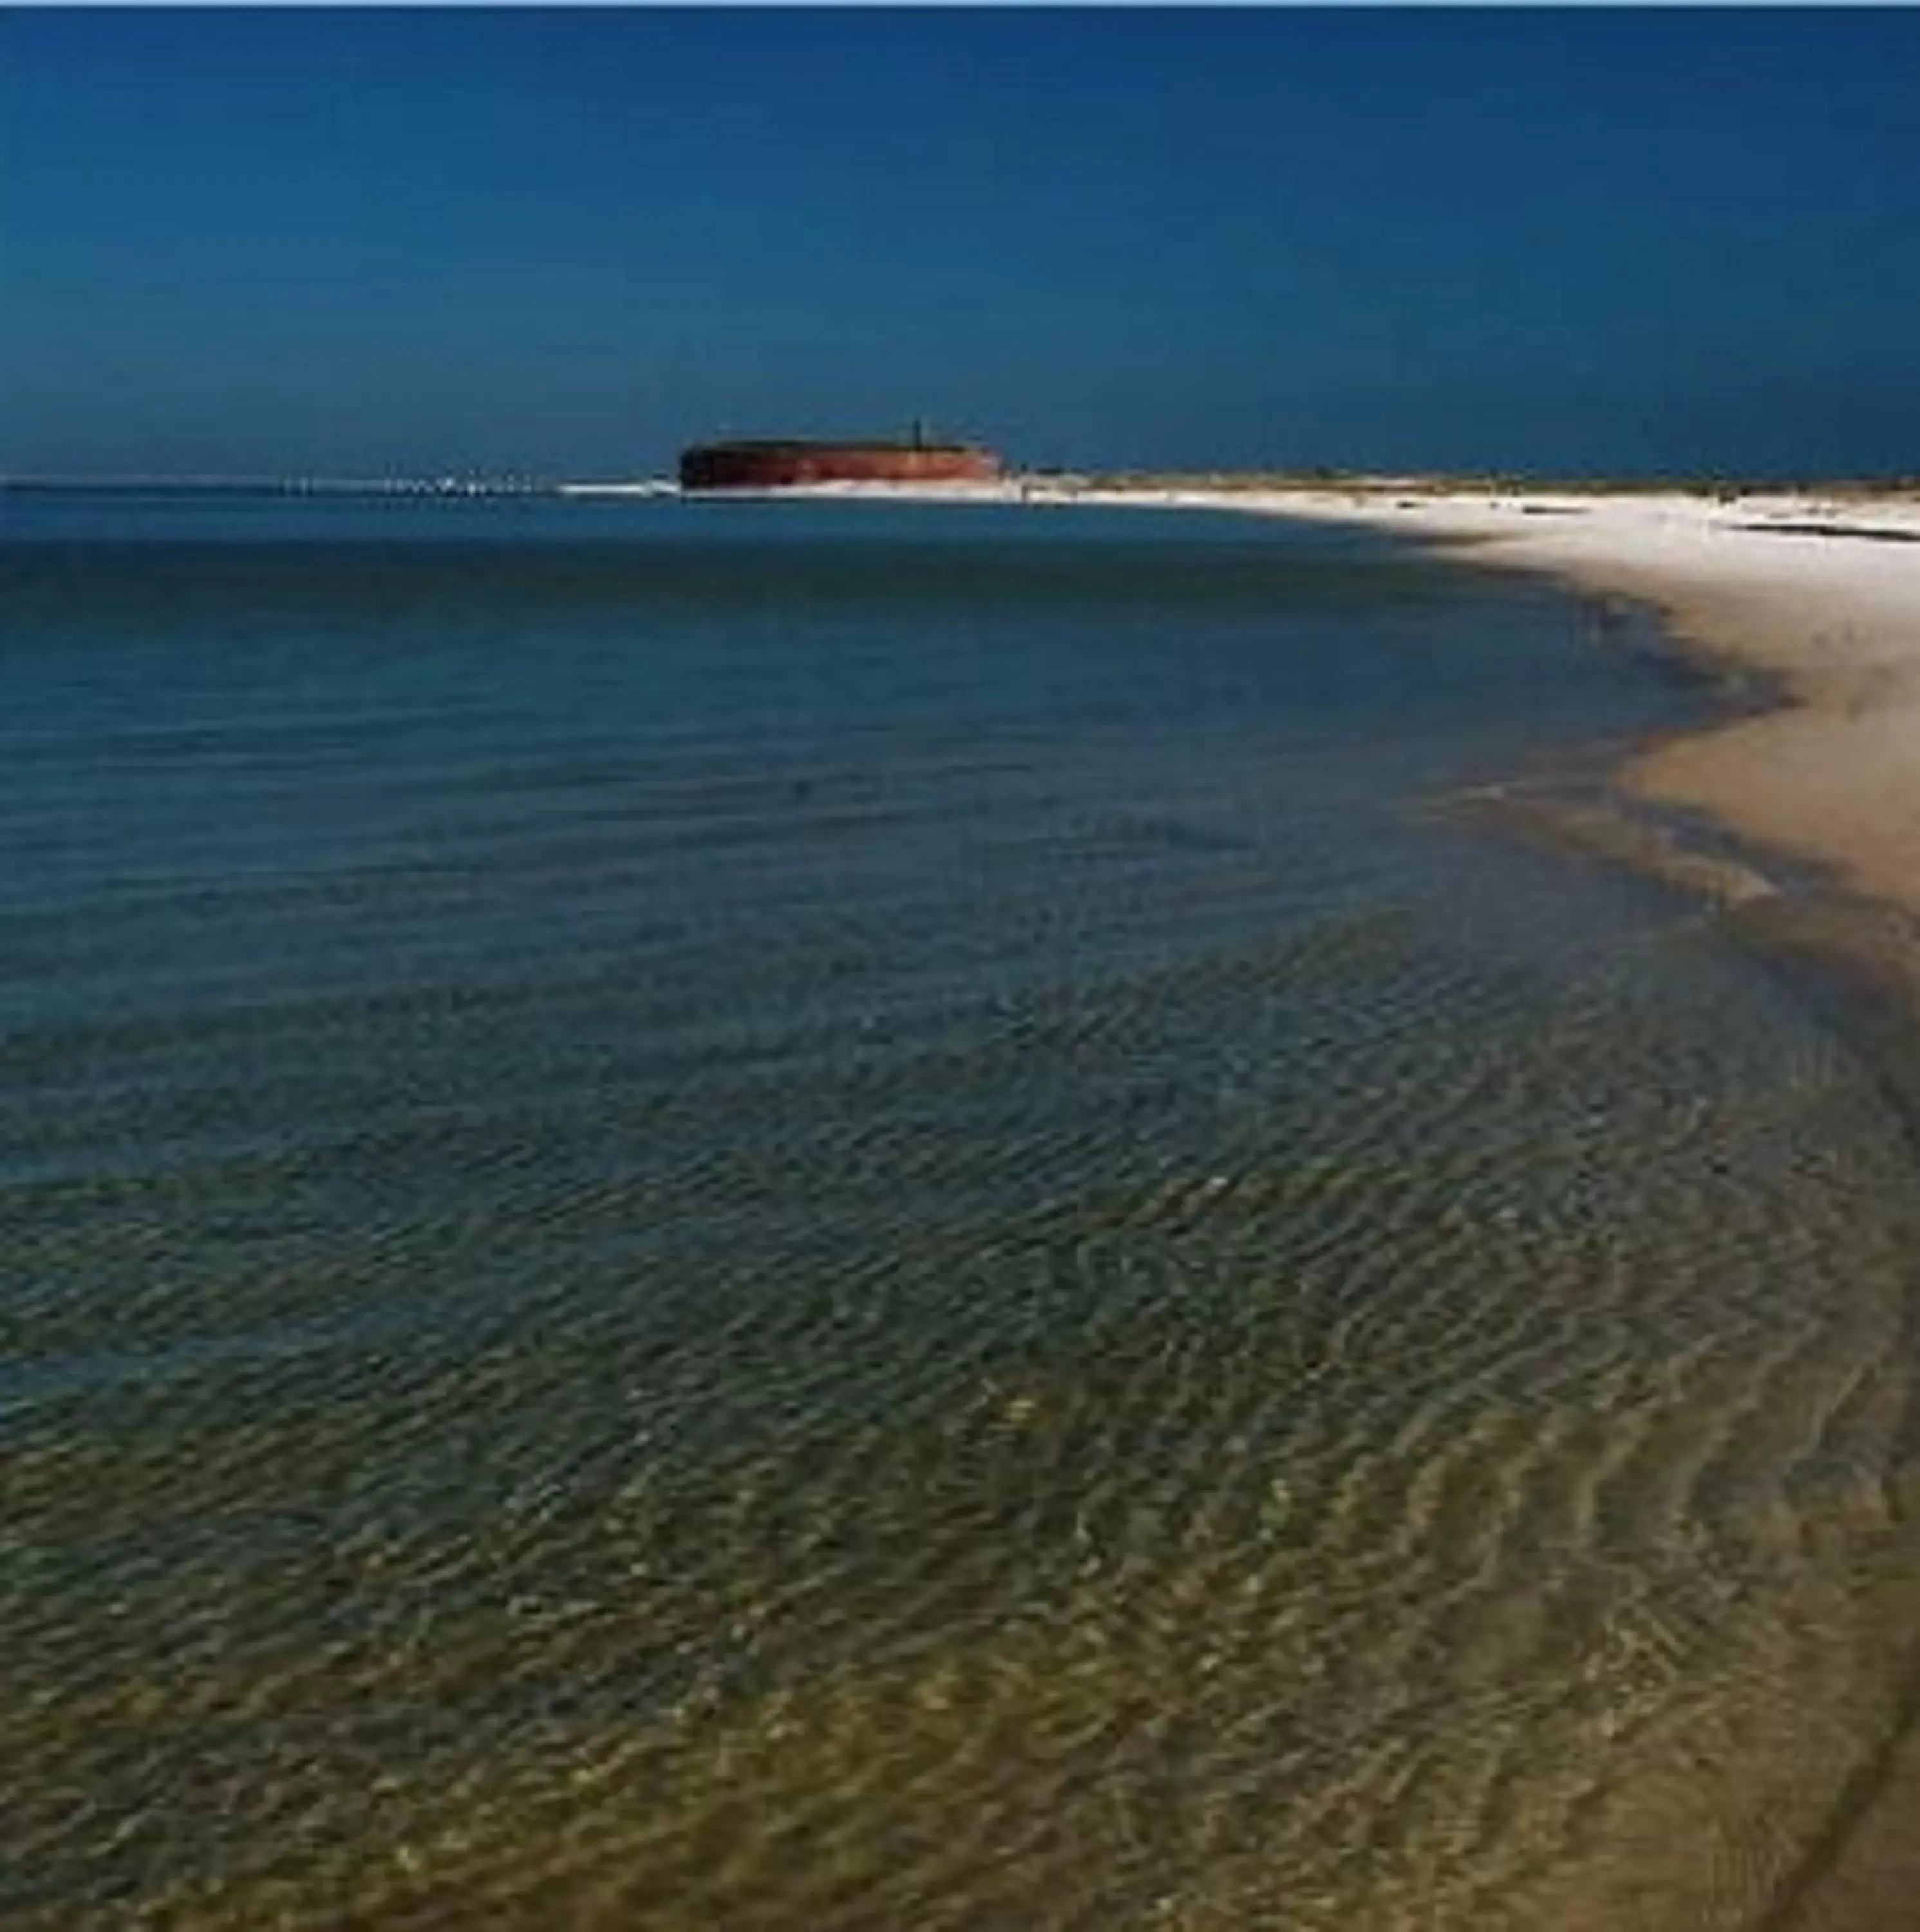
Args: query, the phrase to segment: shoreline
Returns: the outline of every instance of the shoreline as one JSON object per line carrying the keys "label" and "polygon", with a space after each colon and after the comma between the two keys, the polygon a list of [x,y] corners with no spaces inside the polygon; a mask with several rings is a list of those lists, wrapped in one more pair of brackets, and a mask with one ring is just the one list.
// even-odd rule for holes
{"label": "shoreline", "polygon": [[1876,1015],[1862,1030],[1883,1081],[1920,1139],[1920,496],[1853,497],[1784,491],[1712,496],[1675,492],[1469,491],[1433,484],[1391,483],[1363,488],[1101,491],[1097,500],[1224,510],[1366,529],[1421,542],[1461,563],[1547,576],[1596,600],[1625,600],[1651,613],[1674,650],[1748,701],[1634,749],[1601,777],[1616,809],[1577,804],[1561,813],[1560,832],[1598,856],[1640,870],[1716,904],[1733,931],[1766,952],[1823,970],[1855,989],[1849,1006]]}
{"label": "shoreline", "polygon": [[1099,492],[1101,501],[1149,501],[1360,526],[1432,544],[1473,563],[1555,576],[1592,595],[1625,598],[1654,608],[1680,648],[1715,668],[1759,674],[1778,696],[1774,704],[1673,737],[1628,759],[1616,781],[1631,797],[1704,813],[1759,845],[1818,866],[1847,889],[1920,915],[1920,500],[1853,501],[1786,492],[1715,499],[1671,493],[1469,493],[1422,485],[1386,485],[1363,490],[1272,489]]}
{"label": "shoreline", "polygon": [[[1733,684],[1757,678],[1763,700],[1634,751],[1606,776],[1622,809],[1557,828],[1600,857],[1649,872],[1718,905],[1727,932],[1802,987],[1872,1071],[1920,1156],[1920,500],[1852,502],[1787,494],[1713,499],[1676,495],[1465,494],[1426,487],[1359,494],[1293,490],[1207,493],[1204,506],[1357,526],[1424,540],[1464,561],[1548,575],[1591,597],[1626,599],[1652,612],[1676,650]],[[1882,1605],[1892,1649],[1889,1721],[1833,1796],[1825,1822],[1780,1874],[1758,1922],[1817,1932],[1884,1932],[1904,1922],[1920,1880],[1920,1857],[1907,1822],[1920,1798],[1920,1649],[1892,1634],[1913,1628],[1916,1608],[1905,1538],[1895,1536],[1859,1580]],[[1760,873],[1702,849],[1726,833],[1754,852]],[[1670,838],[1647,816],[1696,814],[1704,835]],[[1889,1490],[1913,1508],[1914,1482],[1889,1468]],[[1907,1334],[1920,1328],[1920,1304],[1909,1302]]]}
{"label": "shoreline", "polygon": [[[1920,502],[1849,503],[1798,494],[1712,500],[1676,494],[1476,495],[1397,489],[1383,494],[1253,491],[1239,508],[1306,520],[1350,523],[1435,543],[1473,562],[1554,575],[1591,594],[1627,598],[1655,609],[1680,648],[1718,669],[1758,674],[1778,697],[1772,704],[1670,738],[1629,758],[1615,778],[1630,798],[1704,814],[1757,845],[1815,866],[1845,890],[1920,915]],[[1238,492],[1209,494],[1210,506],[1230,508]]]}

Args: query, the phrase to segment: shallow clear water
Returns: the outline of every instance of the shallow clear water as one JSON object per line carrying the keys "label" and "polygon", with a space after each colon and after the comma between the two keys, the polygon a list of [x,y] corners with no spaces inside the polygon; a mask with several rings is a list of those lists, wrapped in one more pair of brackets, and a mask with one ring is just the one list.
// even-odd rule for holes
{"label": "shallow clear water", "polygon": [[1683,902],[1468,830],[1448,801],[1550,751],[1673,724],[1703,703],[1558,596],[1338,535],[1199,516],[781,506],[13,502],[0,527],[0,1914],[25,1924],[1606,1928],[1757,1924],[1795,1890],[1901,1694],[1916,1188],[1905,1126],[1849,1044]]}

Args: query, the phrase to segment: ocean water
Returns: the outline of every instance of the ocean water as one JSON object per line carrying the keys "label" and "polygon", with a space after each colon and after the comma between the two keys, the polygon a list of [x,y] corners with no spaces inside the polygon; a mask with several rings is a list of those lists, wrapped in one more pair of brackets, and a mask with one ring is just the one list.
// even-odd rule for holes
{"label": "ocean water", "polygon": [[0,515],[0,1922],[28,1927],[605,1926],[657,1928],[1630,1928],[1797,1924],[1912,1702],[1915,1155],[1873,1058],[1708,909],[1491,830],[1463,803],[1494,784],[1705,716],[1709,700],[1622,623],[1553,591],[1331,532],[1200,515],[918,506],[13,500]]}

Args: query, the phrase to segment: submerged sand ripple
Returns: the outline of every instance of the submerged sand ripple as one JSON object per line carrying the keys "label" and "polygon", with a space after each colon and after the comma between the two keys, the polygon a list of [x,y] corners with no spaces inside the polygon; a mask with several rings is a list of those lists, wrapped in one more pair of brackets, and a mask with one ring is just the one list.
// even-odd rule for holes
{"label": "submerged sand ripple", "polygon": [[[1739,1018],[1676,1017],[1613,968],[1530,1000],[1374,921],[1227,963],[1185,990],[1194,1020],[1321,1028],[1316,1082],[1209,1168],[1063,1190],[1025,1211],[942,1227],[904,1216],[850,1268],[795,1267],[789,1294],[702,1275],[705,1314],[669,1316],[684,1262],[616,1255],[603,1300],[574,1288],[438,1360],[337,1336],[235,1366],[193,1354],[109,1436],[81,1426],[85,1384],[49,1391],[8,1472],[9,1523],[40,1566],[9,1612],[10,1831],[25,1853],[22,1922],[50,1923],[79,1894],[105,1922],[122,1896],[181,1926],[324,1922],[673,1926],[1595,1926],[1761,1923],[1891,1715],[1874,1633],[1910,1545],[1904,1315],[1913,1225],[1891,1179],[1835,1156],[1874,1098],[1810,1036],[1786,1064],[1743,1056]],[[847,1148],[810,1172],[821,1202],[913,1195],[930,1143],[871,1141],[861,1119],[1062,1055],[1092,1078],[1177,1028],[1182,998],[1152,977],[1080,1012],[1037,1001],[970,1070],[942,1052],[862,1074]],[[505,1263],[618,1226],[626,1206],[538,1169],[508,1190],[485,1238]],[[760,1186],[718,1160],[683,1180],[720,1214]],[[1033,1156],[1104,1173],[1111,1148],[1056,1141],[1036,1113]],[[283,1280],[300,1304],[361,1292],[319,1268]],[[404,1245],[366,1263],[403,1292]],[[96,1200],[81,1240],[121,1238]]]}

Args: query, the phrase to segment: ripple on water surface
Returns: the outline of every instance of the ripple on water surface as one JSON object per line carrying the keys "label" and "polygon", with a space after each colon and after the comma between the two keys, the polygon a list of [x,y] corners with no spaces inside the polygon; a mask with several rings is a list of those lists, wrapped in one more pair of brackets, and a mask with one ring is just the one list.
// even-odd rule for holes
{"label": "ripple on water surface", "polygon": [[[522,740],[492,708],[363,743],[352,799],[332,764],[167,754],[175,872],[96,795],[96,842],[4,918],[0,1464],[0,1901],[20,1923],[1442,1928],[1753,1924],[1784,1894],[1887,1723],[1905,1640],[1887,1593],[1907,1550],[1913,1192],[1904,1135],[1868,1070],[1687,908],[1427,824],[1286,718],[1080,720],[1066,704],[964,744],[909,730],[768,768],[702,743],[609,753],[596,718],[555,722],[521,670],[545,759],[582,740],[577,770],[502,784]],[[1478,626],[1546,680],[1585,645],[1552,600],[1367,557],[1385,586],[1341,624]],[[299,850],[235,868],[232,784],[271,826],[313,817]],[[16,771],[0,824],[43,824]],[[1630,725],[1644,671],[1616,666]]]}

